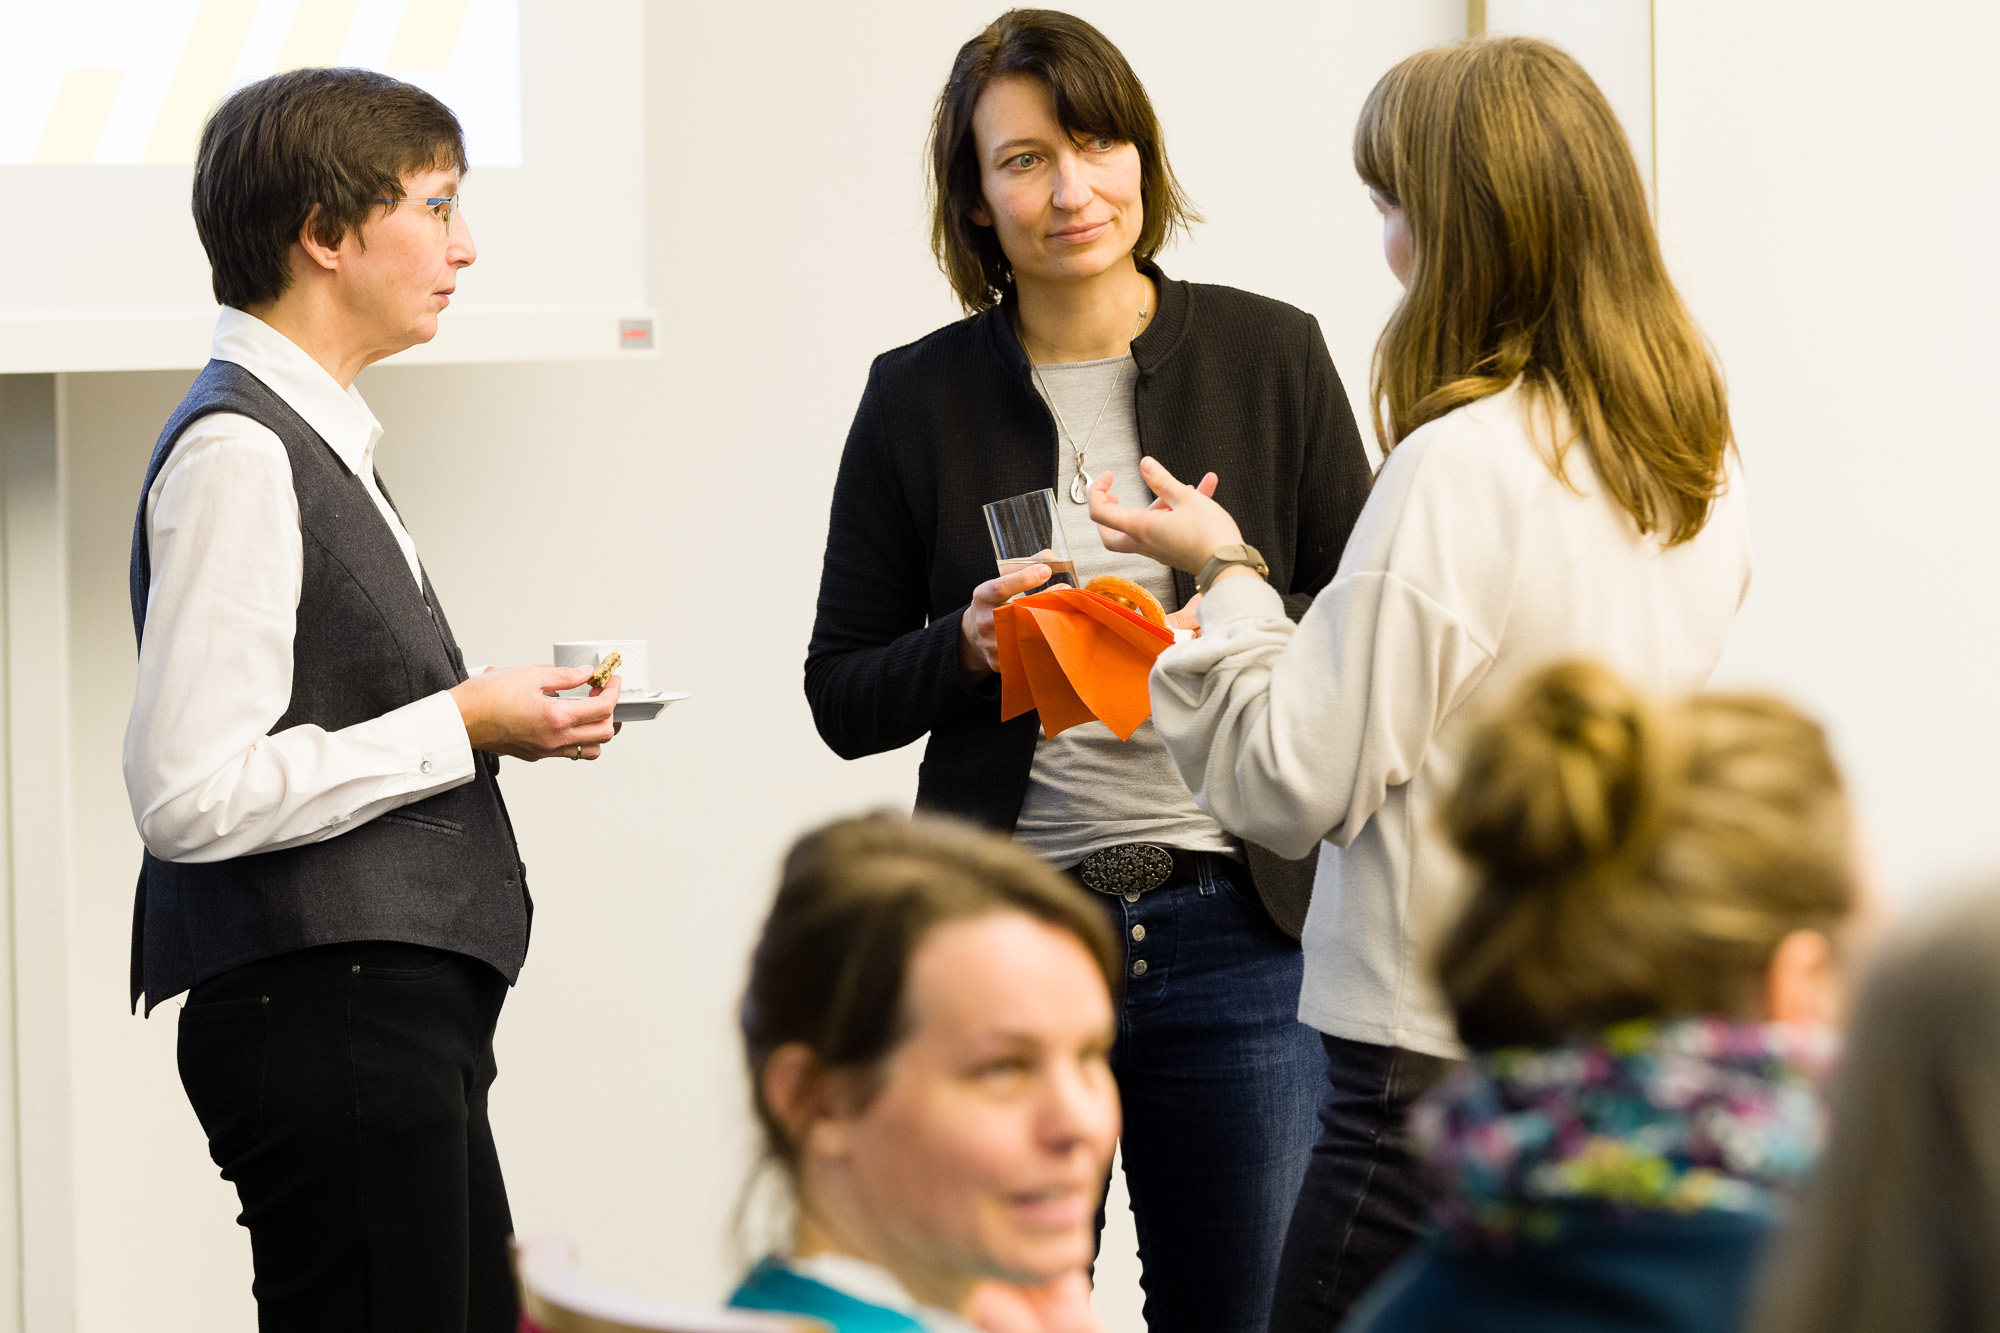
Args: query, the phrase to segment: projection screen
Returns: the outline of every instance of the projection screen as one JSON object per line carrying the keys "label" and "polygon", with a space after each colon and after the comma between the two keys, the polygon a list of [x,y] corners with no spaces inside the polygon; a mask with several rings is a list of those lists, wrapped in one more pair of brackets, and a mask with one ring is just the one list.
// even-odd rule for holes
{"label": "projection screen", "polygon": [[409,362],[568,360],[650,355],[653,314],[645,306],[642,17],[638,0],[190,0],[0,0],[0,344],[0,373],[197,367],[205,361],[215,305],[189,211],[190,165],[202,120],[229,90],[283,69],[331,64],[375,68],[429,89],[454,108],[466,128],[471,167],[460,198],[480,250],[436,339],[397,358]]}

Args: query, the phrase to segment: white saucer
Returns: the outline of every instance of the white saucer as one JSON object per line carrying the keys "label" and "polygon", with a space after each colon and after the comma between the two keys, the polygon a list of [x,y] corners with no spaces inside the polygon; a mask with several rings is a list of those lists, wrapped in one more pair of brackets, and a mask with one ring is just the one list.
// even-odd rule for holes
{"label": "white saucer", "polygon": [[614,709],[614,722],[625,722],[651,720],[672,703],[689,698],[689,693],[663,692],[628,692],[621,695]]}

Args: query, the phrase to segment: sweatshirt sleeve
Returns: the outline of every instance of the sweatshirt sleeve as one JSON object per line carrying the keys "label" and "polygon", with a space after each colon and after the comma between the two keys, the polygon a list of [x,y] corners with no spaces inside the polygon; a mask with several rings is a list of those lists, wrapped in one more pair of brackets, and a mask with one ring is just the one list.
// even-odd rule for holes
{"label": "sweatshirt sleeve", "polygon": [[1386,468],[1358,525],[1340,574],[1295,625],[1278,593],[1256,578],[1220,582],[1201,603],[1201,637],[1161,654],[1150,681],[1155,725],[1197,803],[1226,827],[1289,858],[1303,857],[1321,838],[1346,846],[1381,806],[1389,789],[1415,777],[1445,717],[1464,700],[1490,667],[1508,609],[1515,566],[1505,538],[1490,525],[1491,497],[1479,477],[1423,465],[1415,449]]}

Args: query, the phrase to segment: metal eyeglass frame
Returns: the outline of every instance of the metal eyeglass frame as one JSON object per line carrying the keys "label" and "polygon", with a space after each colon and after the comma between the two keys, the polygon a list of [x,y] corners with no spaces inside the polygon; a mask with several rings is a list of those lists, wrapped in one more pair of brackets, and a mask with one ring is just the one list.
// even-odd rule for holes
{"label": "metal eyeglass frame", "polygon": [[[452,221],[459,208],[457,193],[451,196],[426,198],[420,201],[428,208],[435,208],[441,204],[449,206],[441,219],[449,232]],[[369,201],[395,206],[405,202],[420,202],[412,197],[405,197],[400,199],[378,198]]]}

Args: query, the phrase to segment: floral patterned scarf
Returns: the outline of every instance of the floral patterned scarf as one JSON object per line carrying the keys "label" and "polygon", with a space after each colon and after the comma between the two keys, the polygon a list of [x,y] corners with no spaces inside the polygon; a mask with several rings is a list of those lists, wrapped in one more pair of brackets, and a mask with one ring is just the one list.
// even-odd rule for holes
{"label": "floral patterned scarf", "polygon": [[1441,1196],[1437,1220],[1460,1239],[1551,1241],[1579,1213],[1712,1210],[1767,1217],[1812,1168],[1825,1134],[1820,1088],[1833,1062],[1835,1039],[1825,1029],[1692,1018],[1623,1023],[1586,1042],[1547,1048],[1506,1048],[1479,1054],[1420,1101],[1411,1112],[1411,1136]]}

